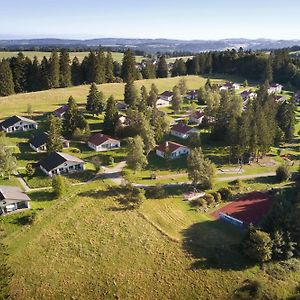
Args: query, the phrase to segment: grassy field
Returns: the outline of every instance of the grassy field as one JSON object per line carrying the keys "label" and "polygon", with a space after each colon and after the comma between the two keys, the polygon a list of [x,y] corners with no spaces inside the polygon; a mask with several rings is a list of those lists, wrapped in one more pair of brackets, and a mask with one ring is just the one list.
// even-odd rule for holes
{"label": "grassy field", "polygon": [[260,280],[263,284],[265,292],[272,299],[284,299],[294,288],[299,275],[292,272],[285,274],[285,281],[279,281],[258,268],[249,266],[240,255],[236,245],[240,238],[240,234],[230,227],[211,220],[208,216],[197,213],[177,196],[161,200],[147,200],[138,211],[119,210],[102,181],[98,181],[89,185],[74,189],[63,200],[52,200],[50,192],[39,192],[32,195],[35,212],[34,222],[25,214],[12,215],[0,223],[1,228],[6,235],[4,241],[9,245],[9,262],[14,273],[11,286],[12,299],[229,299],[233,292],[247,278]]}
{"label": "grassy field", "polygon": [[[82,85],[82,86],[59,89],[55,89],[31,93],[19,94],[0,98],[0,119],[1,119],[14,114],[26,115],[27,105],[31,104],[35,115],[40,115],[46,112],[50,112],[56,109],[60,105],[65,104],[71,94],[77,101],[80,105],[86,103],[86,99],[89,89],[89,85]],[[142,80],[135,82],[137,88],[140,88],[144,84],[149,91],[152,83],[156,84],[160,92],[171,89],[178,83],[180,77],[175,77],[173,78]],[[116,83],[114,84],[103,84],[98,86],[99,90],[101,90],[107,98],[113,94],[116,100],[122,100],[124,92],[124,84],[120,83]],[[205,84],[206,79],[199,76],[185,76],[188,88],[195,89]]]}
{"label": "grassy field", "polygon": [[[51,53],[51,52],[28,51],[27,51],[23,51],[23,54],[31,59],[33,59],[35,55],[36,56],[40,62],[42,60],[44,56],[50,59]],[[70,52],[70,55],[71,61],[75,56],[80,60],[78,61],[82,61],[86,55],[87,56],[90,52]],[[17,56],[19,52],[8,52],[0,51],[0,59],[5,58],[15,57]],[[121,63],[123,58],[123,53],[116,52],[112,52],[113,59]],[[139,62],[144,58],[142,56],[136,56],[136,61]]]}

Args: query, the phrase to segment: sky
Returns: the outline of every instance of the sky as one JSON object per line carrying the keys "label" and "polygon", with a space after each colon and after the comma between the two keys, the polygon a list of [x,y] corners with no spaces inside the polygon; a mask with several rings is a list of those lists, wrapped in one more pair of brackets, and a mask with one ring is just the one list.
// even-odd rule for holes
{"label": "sky", "polygon": [[247,1],[227,0],[172,0],[150,0],[146,1],[142,0],[87,0],[83,1],[59,0],[44,1],[40,0],[28,0],[24,1],[0,0],[0,39],[19,38],[44,38],[48,37],[85,39],[110,37],[117,38],[163,38],[187,40],[196,39],[212,40],[228,38],[257,38],[280,39],[300,39],[300,0],[251,0]]}

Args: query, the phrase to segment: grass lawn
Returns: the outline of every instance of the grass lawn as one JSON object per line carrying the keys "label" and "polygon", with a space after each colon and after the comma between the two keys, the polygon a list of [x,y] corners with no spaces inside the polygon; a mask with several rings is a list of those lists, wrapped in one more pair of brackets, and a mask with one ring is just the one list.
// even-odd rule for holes
{"label": "grass lawn", "polygon": [[101,180],[88,185],[72,189],[64,199],[52,200],[50,192],[32,195],[35,203],[41,210],[35,209],[37,214],[31,223],[20,214],[12,215],[8,219],[1,218],[0,227],[5,235],[4,240],[9,250],[9,263],[14,273],[11,285],[12,299],[66,299],[70,298],[101,299],[181,299],[226,299],[238,288],[246,278],[261,280],[267,294],[273,299],[286,297],[295,287],[299,274],[293,273],[286,274],[285,281],[279,281],[255,267],[249,267],[240,255],[235,245],[240,240],[240,233],[228,226],[211,220],[208,216],[195,212],[177,196],[161,200],[146,200],[139,211],[120,210],[104,187]]}
{"label": "grass lawn", "polygon": [[[50,58],[51,52],[30,51],[23,51],[23,54],[31,59],[33,59],[35,55],[39,59],[37,60],[41,61],[45,55],[48,58]],[[78,61],[82,61],[86,55],[87,56],[90,52],[69,52],[71,61],[75,56],[80,60]],[[15,57],[17,56],[19,52],[7,52],[2,51],[1,53],[0,51],[0,59],[5,58]],[[116,52],[112,52],[112,56],[114,61],[119,61],[117,62],[121,63],[123,58],[123,53]],[[142,56],[136,56],[136,61],[139,62],[144,58]]]}

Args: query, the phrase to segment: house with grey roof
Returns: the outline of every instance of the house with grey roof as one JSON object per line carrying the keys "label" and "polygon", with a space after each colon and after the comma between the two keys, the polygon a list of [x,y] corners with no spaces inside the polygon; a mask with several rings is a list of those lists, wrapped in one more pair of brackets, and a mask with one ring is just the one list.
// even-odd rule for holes
{"label": "house with grey roof", "polygon": [[29,209],[30,207],[30,203],[31,199],[18,187],[12,186],[0,186],[0,215],[2,215],[15,211],[22,209]]}
{"label": "house with grey roof", "polygon": [[15,116],[10,117],[0,123],[0,128],[7,133],[19,132],[23,132],[37,129],[39,127],[38,126],[37,122],[31,119],[15,115]]}
{"label": "house with grey roof", "polygon": [[46,158],[41,161],[40,160],[39,166],[40,164],[40,169],[47,175],[51,177],[52,177],[56,175],[65,175],[73,173],[76,173],[84,171],[84,161],[72,155],[60,152],[53,152]]}
{"label": "house with grey roof", "polygon": [[[45,152],[47,151],[47,147],[48,133],[44,132],[43,132],[36,135],[29,141],[29,145],[33,151],[34,150],[36,152]],[[63,145],[64,148],[69,148],[70,142],[62,137],[61,136],[61,141]]]}

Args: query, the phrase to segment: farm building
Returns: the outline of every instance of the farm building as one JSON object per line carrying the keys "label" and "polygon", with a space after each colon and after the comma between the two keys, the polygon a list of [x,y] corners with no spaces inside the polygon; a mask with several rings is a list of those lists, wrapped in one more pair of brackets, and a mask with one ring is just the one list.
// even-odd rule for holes
{"label": "farm building", "polygon": [[202,122],[205,116],[203,111],[202,110],[198,110],[194,112],[193,112],[190,117],[189,119],[189,123],[198,124],[199,126]]}
{"label": "farm building", "polygon": [[268,94],[274,94],[281,93],[283,86],[280,84],[274,83],[276,84],[271,84],[269,88],[268,89]]}
{"label": "farm building", "polygon": [[78,158],[68,154],[59,152],[53,152],[46,158],[40,162],[40,169],[47,175],[51,177],[56,175],[73,173],[82,172],[84,169],[84,161]]}
{"label": "farm building", "polygon": [[169,157],[171,159],[175,159],[184,156],[188,155],[190,150],[189,149],[189,148],[185,146],[174,142],[168,141],[166,141],[159,145],[159,146],[156,150],[156,155],[160,157],[165,158]]}
{"label": "farm building", "polygon": [[120,148],[120,140],[113,138],[107,135],[101,134],[103,133],[97,133],[90,137],[89,141],[88,142],[88,146],[92,149],[98,152],[102,151],[106,151]]}
{"label": "farm building", "polygon": [[[48,137],[48,133],[44,132],[42,133],[40,133],[34,136],[34,138],[30,140],[29,145],[35,152],[43,152],[47,151],[47,147],[46,145]],[[63,145],[64,148],[69,148],[69,146],[70,142],[62,137],[61,138]]]}
{"label": "farm building", "polygon": [[31,199],[18,187],[10,186],[0,186],[0,215],[15,211],[21,209],[29,209],[30,207],[30,203],[29,203]]}
{"label": "farm building", "polygon": [[26,118],[15,115],[15,116],[10,117],[5,120],[0,124],[0,128],[7,133],[20,132],[30,131],[38,128],[38,126],[37,122],[31,119]]}
{"label": "farm building", "polygon": [[182,139],[186,139],[188,138],[190,133],[195,132],[199,131],[198,130],[183,123],[181,123],[174,125],[171,129],[171,135],[178,137]]}
{"label": "farm building", "polygon": [[63,118],[68,108],[68,105],[64,105],[60,107],[53,112],[53,113],[56,117]]}

